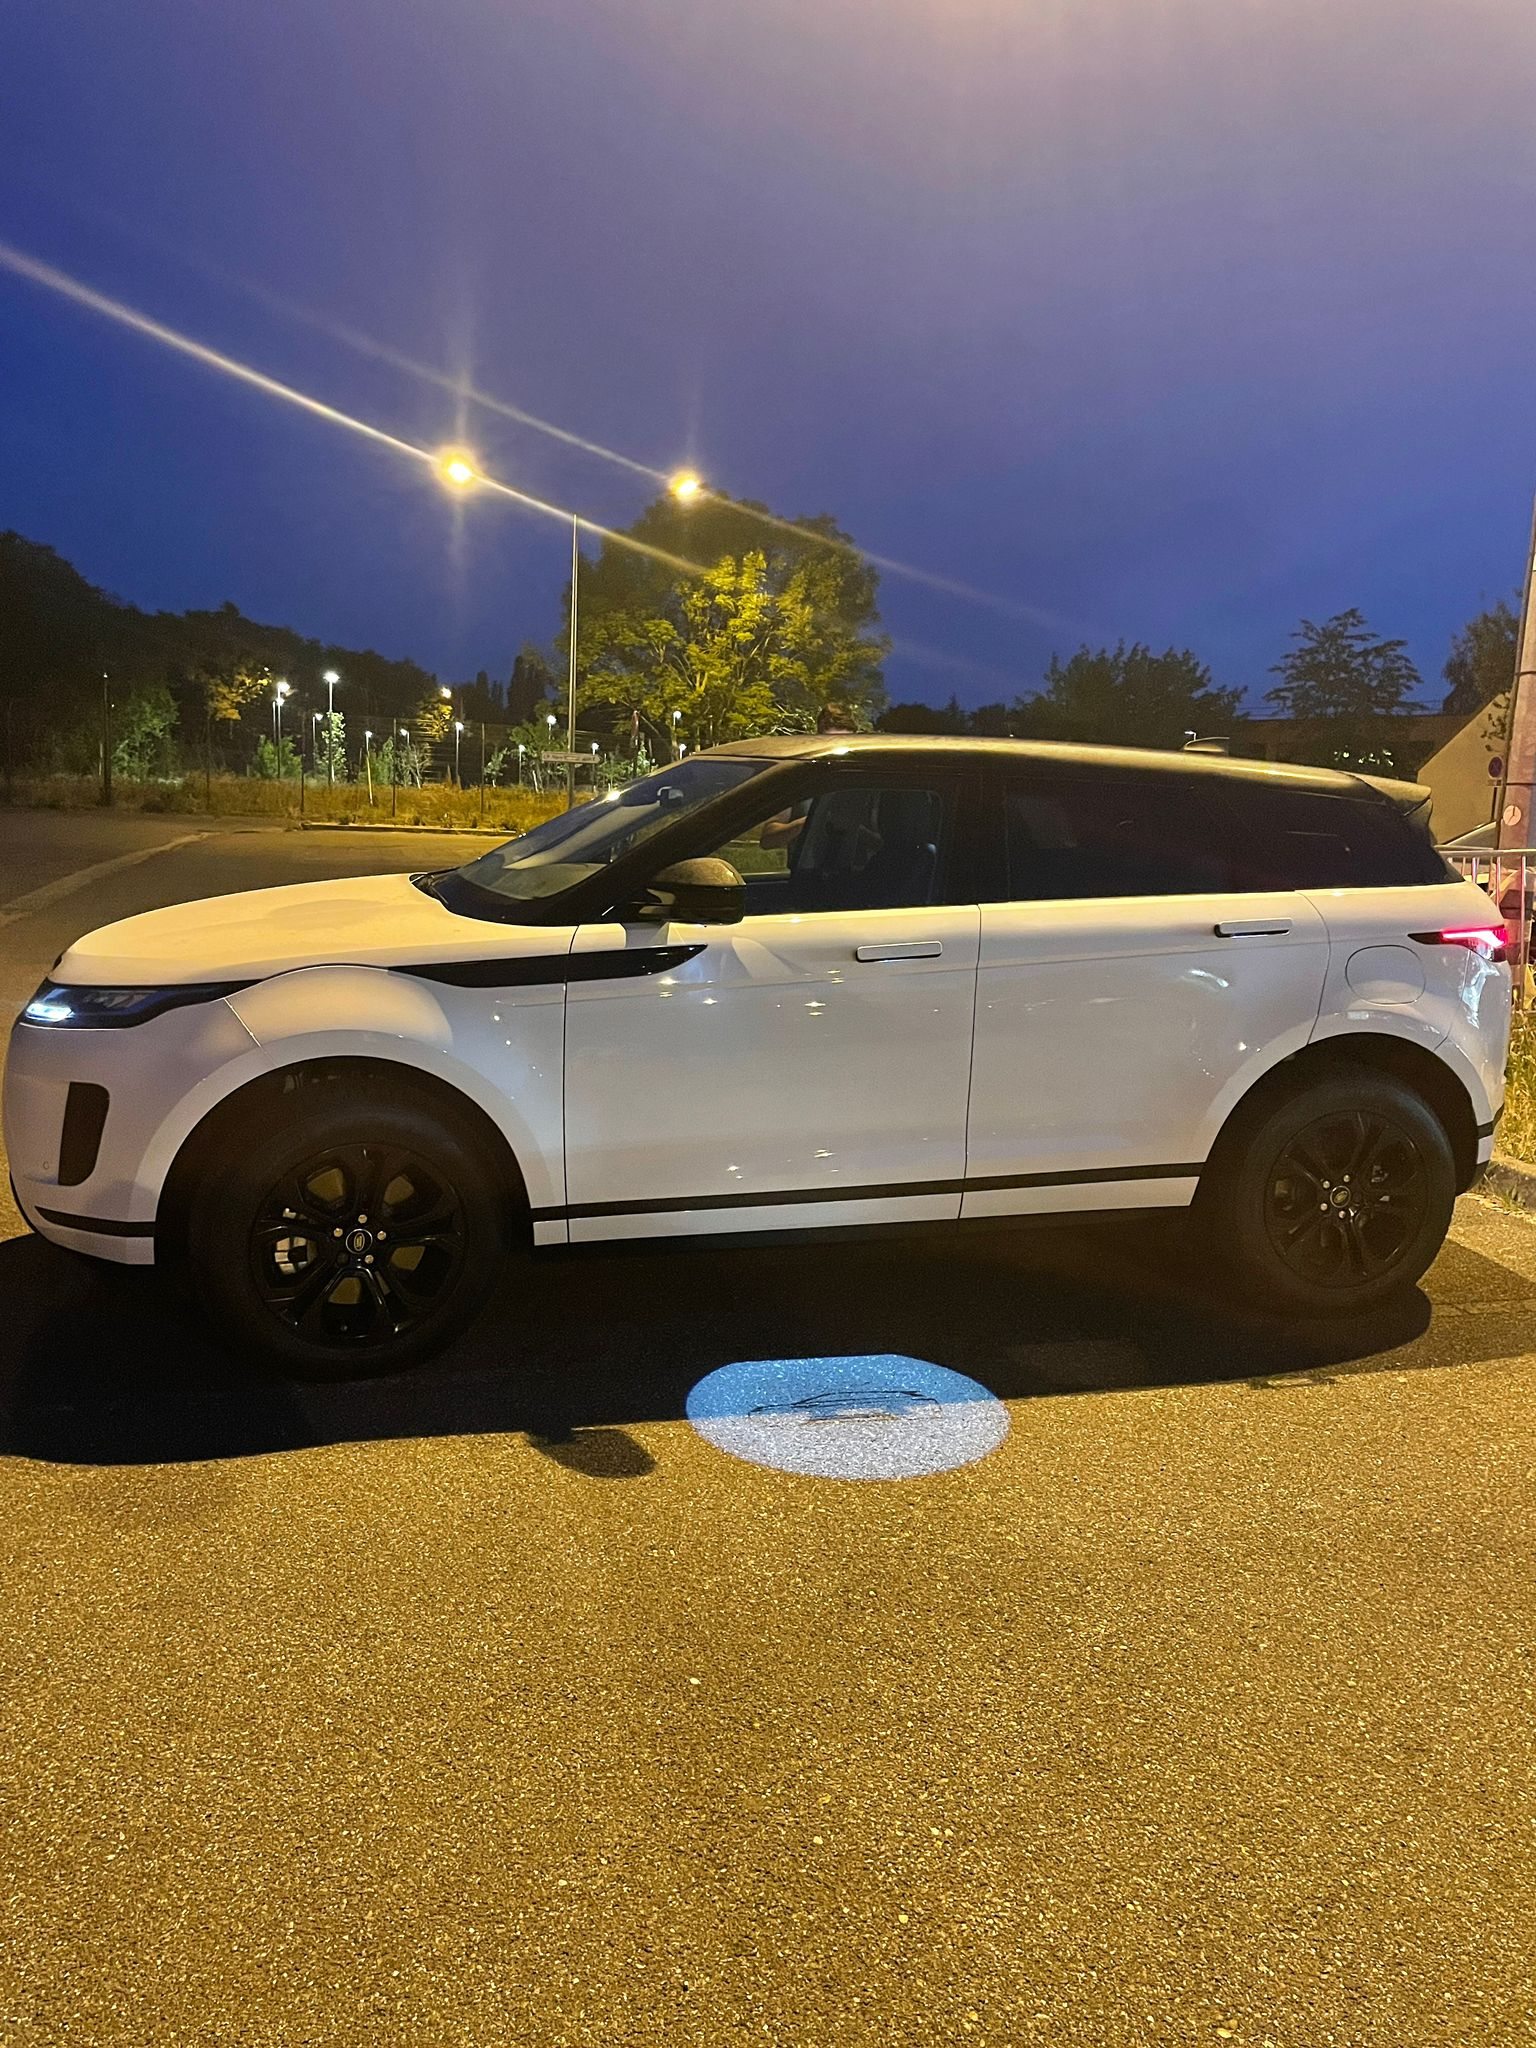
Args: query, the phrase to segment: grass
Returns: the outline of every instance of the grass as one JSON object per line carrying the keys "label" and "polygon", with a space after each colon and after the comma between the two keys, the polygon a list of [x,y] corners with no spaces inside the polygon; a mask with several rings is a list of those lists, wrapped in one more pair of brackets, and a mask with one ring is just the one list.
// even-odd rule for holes
{"label": "grass", "polygon": [[[301,813],[299,782],[228,776],[190,776],[177,781],[141,781],[114,777],[113,808],[128,811],[198,815],[282,817],[312,821],[433,826],[444,829],[486,827],[512,836],[564,809],[564,793],[540,795],[526,789],[486,788],[483,813],[479,788],[457,789],[442,783],[398,790],[392,815],[390,787],[376,784],[371,808],[366,786],[306,782]],[[96,777],[60,776],[16,778],[12,800],[18,806],[57,809],[85,809],[99,806],[100,787]]]}
{"label": "grass", "polygon": [[1536,1163],[1536,1010],[1524,1008],[1515,1011],[1506,1081],[1505,1112],[1499,1129],[1498,1150],[1516,1159]]}

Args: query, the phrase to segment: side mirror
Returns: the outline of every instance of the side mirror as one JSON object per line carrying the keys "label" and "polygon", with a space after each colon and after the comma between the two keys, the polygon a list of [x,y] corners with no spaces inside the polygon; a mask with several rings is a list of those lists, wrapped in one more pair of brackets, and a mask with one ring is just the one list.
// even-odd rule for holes
{"label": "side mirror", "polygon": [[673,921],[722,924],[740,922],[745,912],[746,892],[742,877],[730,863],[718,858],[708,857],[679,861],[656,874],[633,905],[626,908],[626,916],[635,922],[660,924]]}

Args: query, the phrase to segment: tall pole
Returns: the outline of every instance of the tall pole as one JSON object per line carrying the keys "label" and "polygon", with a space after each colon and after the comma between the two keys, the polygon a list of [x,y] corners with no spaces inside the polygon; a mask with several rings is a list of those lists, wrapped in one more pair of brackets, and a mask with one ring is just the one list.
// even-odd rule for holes
{"label": "tall pole", "polygon": [[112,800],[112,762],[111,713],[108,672],[102,672],[102,752],[101,801],[104,807],[110,807]]}
{"label": "tall pole", "polygon": [[1536,794],[1536,617],[1533,613],[1533,577],[1536,573],[1536,510],[1533,510],[1531,540],[1528,550],[1515,677],[1512,690],[1503,769],[1498,788],[1495,844],[1501,848],[1532,846],[1532,802]]}
{"label": "tall pole", "polygon": [[328,786],[334,787],[334,691],[335,683],[339,679],[334,671],[326,671],[324,677],[328,692],[327,721],[326,725],[327,741],[326,759],[327,763],[327,780]]}
{"label": "tall pole", "polygon": [[479,783],[479,817],[483,824],[485,808],[486,761],[486,730],[485,721],[481,720],[481,759]]}
{"label": "tall pole", "polygon": [[575,706],[577,667],[578,601],[579,577],[579,521],[573,514],[568,681],[568,719],[566,776],[567,782],[567,810],[574,807],[575,781],[574,766]]}

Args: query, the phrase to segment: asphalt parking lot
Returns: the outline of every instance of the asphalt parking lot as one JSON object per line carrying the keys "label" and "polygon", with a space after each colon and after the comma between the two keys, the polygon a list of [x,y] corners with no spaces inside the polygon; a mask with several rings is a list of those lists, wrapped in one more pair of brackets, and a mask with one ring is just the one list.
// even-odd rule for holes
{"label": "asphalt parking lot", "polygon": [[[1259,2048],[1406,2048],[1536,2040],[1535,1225],[1470,1196],[1423,1291],[1383,1321],[1312,1340],[1222,1312],[1198,1287],[1198,1251],[1165,1226],[770,1251],[622,1248],[517,1267],[476,1331],[419,1376],[325,1389],[261,1379],[235,1364],[152,1274],[94,1267],[0,1224],[0,2043],[393,2044],[1053,2043],[1102,2048],[1233,2041]],[[162,901],[310,876],[444,864],[454,841],[242,829],[227,822],[0,813],[0,1002],[8,1019],[75,932]],[[778,1469],[712,1436],[697,1390],[716,1372],[803,1360],[849,1361],[847,1387],[928,1393],[960,1375],[1003,1420],[971,1463],[892,1480]]]}

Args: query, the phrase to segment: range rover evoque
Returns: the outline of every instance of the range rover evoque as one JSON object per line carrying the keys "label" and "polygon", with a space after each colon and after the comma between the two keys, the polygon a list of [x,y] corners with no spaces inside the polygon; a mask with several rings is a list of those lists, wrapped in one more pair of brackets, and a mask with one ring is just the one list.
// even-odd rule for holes
{"label": "range rover evoque", "polygon": [[31,1225],[58,1244],[120,1262],[180,1262],[227,1335],[297,1371],[323,1375],[390,1369],[424,1358],[470,1321],[515,1250],[620,1239],[966,1223],[1074,1212],[1190,1208],[1212,1260],[1277,1310],[1307,1317],[1366,1309],[1418,1279],[1444,1238],[1454,1200],[1488,1158],[1502,1102],[1512,986],[1498,910],[1433,850],[1422,790],[1338,773],[1124,749],[874,737],[752,739],[690,757],[448,871],[282,887],[161,909],[96,930],[70,947],[13,1028],[4,1117],[18,1201]]}

